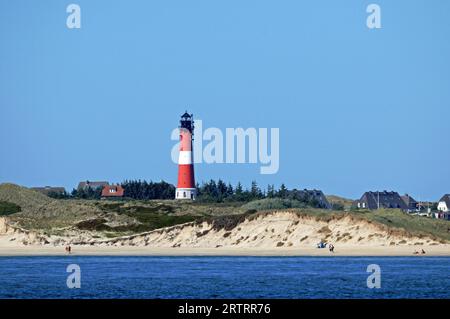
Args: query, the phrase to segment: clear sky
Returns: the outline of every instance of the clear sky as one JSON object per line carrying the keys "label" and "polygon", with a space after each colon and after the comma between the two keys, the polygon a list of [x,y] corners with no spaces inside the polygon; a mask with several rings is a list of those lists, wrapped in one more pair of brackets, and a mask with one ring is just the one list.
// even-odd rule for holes
{"label": "clear sky", "polygon": [[[81,180],[106,180],[113,182],[136,178],[176,183],[177,167],[171,160],[170,152],[175,142],[170,139],[171,130],[178,125],[179,116],[187,109],[203,121],[203,126],[223,128],[231,127],[280,128],[280,169],[276,175],[259,175],[259,164],[204,164],[195,166],[197,181],[220,178],[235,183],[239,180],[248,185],[254,179],[263,187],[270,183],[279,186],[283,181],[290,188],[316,188],[328,193],[357,198],[366,190],[392,190],[413,195],[417,199],[437,200],[450,189],[450,0],[371,1],[331,0],[325,1],[199,0],[144,1],[38,0],[0,0],[0,182],[12,182],[27,186],[64,186],[70,190]],[[382,29],[371,30],[366,27],[366,6],[371,3],[380,4]],[[81,6],[81,29],[68,29],[66,8],[72,2]]]}

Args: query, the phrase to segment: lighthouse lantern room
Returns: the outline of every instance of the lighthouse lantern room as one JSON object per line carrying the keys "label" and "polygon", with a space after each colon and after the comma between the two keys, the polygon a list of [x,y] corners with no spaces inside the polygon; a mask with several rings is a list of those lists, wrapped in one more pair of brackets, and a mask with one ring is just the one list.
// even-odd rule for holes
{"label": "lighthouse lantern room", "polygon": [[195,200],[196,194],[193,160],[193,146],[194,124],[193,115],[186,112],[181,116],[179,131],[180,129],[180,149],[178,165],[178,181],[175,198],[182,200]]}

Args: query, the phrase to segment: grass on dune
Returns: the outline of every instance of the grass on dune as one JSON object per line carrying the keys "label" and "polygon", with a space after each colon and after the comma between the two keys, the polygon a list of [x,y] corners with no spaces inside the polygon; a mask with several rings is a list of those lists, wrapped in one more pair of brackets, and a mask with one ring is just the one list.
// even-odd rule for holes
{"label": "grass on dune", "polygon": [[431,218],[408,214],[396,209],[383,209],[372,211],[367,210],[353,211],[333,211],[308,208],[304,209],[293,209],[298,213],[310,216],[315,217],[321,220],[327,221],[340,216],[347,215],[372,222],[378,223],[394,229],[399,229],[404,230],[412,235],[420,237],[425,236],[431,236],[443,240],[450,241],[450,221]]}
{"label": "grass on dune", "polygon": [[50,232],[77,226],[82,229],[107,232],[112,236],[127,233],[143,232],[193,221],[215,220],[215,227],[231,228],[244,218],[254,218],[260,214],[276,211],[293,211],[299,214],[311,216],[324,221],[328,221],[347,215],[384,225],[393,229],[401,229],[413,235],[420,236],[429,235],[443,240],[450,241],[450,221],[410,215],[397,210],[388,209],[375,211],[362,210],[358,211],[339,211],[311,208],[302,203],[286,199],[264,199],[248,203],[236,202],[214,203],[168,200],[151,200],[147,201],[129,200],[125,201],[89,200],[59,200],[51,199],[37,192],[12,184],[0,184],[0,215],[8,214],[10,219],[26,229],[40,230]]}
{"label": "grass on dune", "polygon": [[445,220],[423,217],[404,213],[399,210],[382,209],[377,211],[369,212],[364,213],[364,218],[383,224],[389,227],[400,228],[404,229],[412,234],[419,236],[428,235],[432,235],[432,236],[450,241],[450,222]]}

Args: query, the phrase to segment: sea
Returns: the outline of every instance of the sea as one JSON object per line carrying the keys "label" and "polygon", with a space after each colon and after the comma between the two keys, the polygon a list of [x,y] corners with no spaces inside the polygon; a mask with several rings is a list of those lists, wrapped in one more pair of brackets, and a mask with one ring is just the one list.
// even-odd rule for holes
{"label": "sea", "polygon": [[394,298],[408,299],[425,298],[450,298],[450,257],[424,257],[420,256],[408,257],[155,257],[91,256],[67,256],[49,257],[0,257],[0,299],[47,298],[114,299],[118,298],[157,299],[252,299],[256,298],[295,299],[313,299]]}

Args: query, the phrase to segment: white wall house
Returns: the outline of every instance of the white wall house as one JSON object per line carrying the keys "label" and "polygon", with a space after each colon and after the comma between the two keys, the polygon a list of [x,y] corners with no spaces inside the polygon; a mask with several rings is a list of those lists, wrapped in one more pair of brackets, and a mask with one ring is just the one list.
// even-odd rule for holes
{"label": "white wall house", "polygon": [[438,205],[437,209],[442,212],[450,212],[450,194],[445,194],[440,200],[438,204]]}
{"label": "white wall house", "polygon": [[445,201],[442,201],[438,203],[438,205],[437,209],[442,212],[449,212],[450,210],[450,209],[447,205]]}

